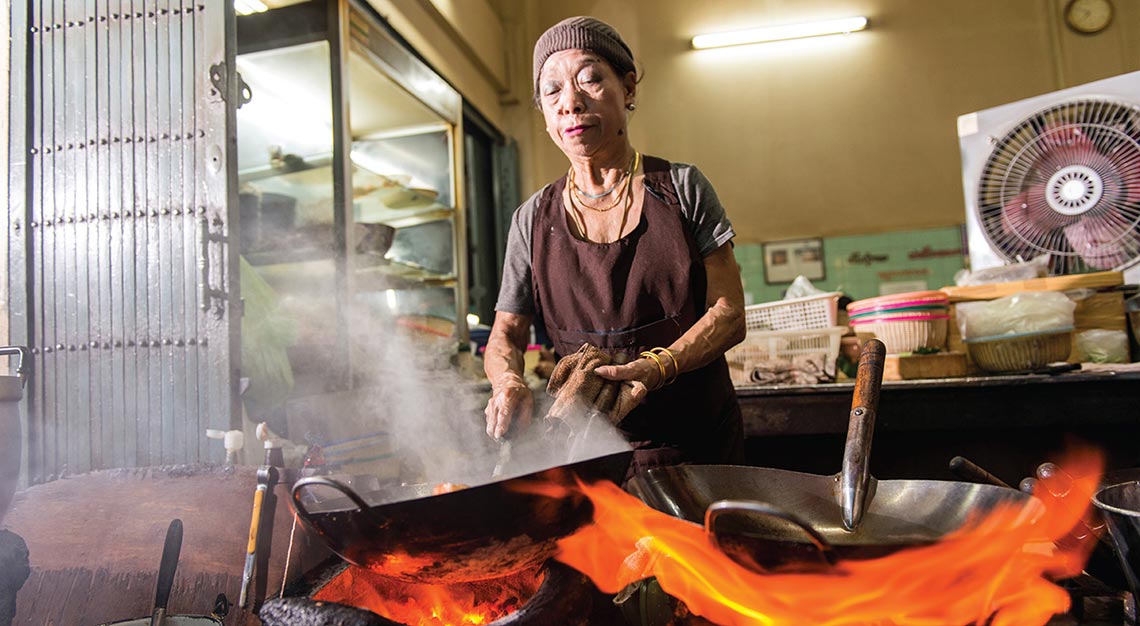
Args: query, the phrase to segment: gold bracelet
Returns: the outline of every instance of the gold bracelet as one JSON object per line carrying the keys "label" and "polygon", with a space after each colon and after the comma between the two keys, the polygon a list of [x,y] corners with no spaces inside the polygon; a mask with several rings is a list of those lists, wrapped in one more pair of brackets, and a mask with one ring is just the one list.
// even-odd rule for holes
{"label": "gold bracelet", "polygon": [[671,384],[676,381],[680,373],[678,361],[670,350],[666,348],[657,347],[651,349],[651,352],[668,356],[673,363],[674,369],[674,374],[671,379],[667,380],[666,385]]}
{"label": "gold bracelet", "polygon": [[666,368],[658,355],[650,351],[645,351],[639,354],[640,357],[654,360],[659,368],[660,378],[660,382],[654,389],[660,388],[664,386],[667,377]]}

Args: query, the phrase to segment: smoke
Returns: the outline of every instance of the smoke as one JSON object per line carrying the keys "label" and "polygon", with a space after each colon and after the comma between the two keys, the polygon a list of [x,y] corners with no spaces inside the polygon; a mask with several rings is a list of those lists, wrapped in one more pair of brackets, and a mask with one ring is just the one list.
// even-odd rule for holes
{"label": "smoke", "polygon": [[[354,391],[322,396],[309,402],[291,404],[293,441],[309,440],[323,445],[330,472],[346,474],[369,475],[396,486],[447,483],[475,486],[628,450],[629,446],[620,433],[601,416],[590,419],[585,410],[560,422],[548,423],[543,419],[550,403],[542,382],[529,375],[535,395],[535,416],[530,428],[512,431],[510,454],[500,476],[491,476],[501,457],[500,443],[486,436],[484,411],[491,389],[485,378],[471,371],[480,368],[467,352],[457,352],[455,339],[426,332],[422,323],[409,324],[406,317],[379,323],[375,319],[367,334],[353,339]],[[399,499],[423,493],[424,489],[389,490]]]}

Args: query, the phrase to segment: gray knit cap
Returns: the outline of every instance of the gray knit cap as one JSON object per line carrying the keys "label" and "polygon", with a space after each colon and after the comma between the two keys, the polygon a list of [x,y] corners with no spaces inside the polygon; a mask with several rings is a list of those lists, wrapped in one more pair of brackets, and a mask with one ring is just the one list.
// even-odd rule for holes
{"label": "gray knit cap", "polygon": [[533,59],[534,91],[537,97],[539,75],[546,60],[554,53],[570,49],[588,50],[600,54],[613,68],[621,78],[631,71],[635,71],[633,55],[629,47],[613,27],[595,18],[586,16],[578,16],[565,19],[546,30],[535,44]]}

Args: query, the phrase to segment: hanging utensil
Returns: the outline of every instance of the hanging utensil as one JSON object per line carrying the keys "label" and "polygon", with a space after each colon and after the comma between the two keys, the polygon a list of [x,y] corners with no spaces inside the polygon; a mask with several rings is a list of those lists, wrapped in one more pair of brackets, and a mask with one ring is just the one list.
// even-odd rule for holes
{"label": "hanging utensil", "polygon": [[166,620],[167,605],[172,588],[180,553],[183,536],[183,527],[181,519],[173,519],[168,528],[161,558],[157,581],[155,605],[151,620],[150,626],[163,626]]}

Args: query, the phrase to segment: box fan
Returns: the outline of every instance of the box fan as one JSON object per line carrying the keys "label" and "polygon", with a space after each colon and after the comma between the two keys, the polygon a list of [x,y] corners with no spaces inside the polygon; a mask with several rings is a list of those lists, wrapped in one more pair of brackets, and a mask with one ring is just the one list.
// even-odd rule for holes
{"label": "box fan", "polygon": [[1140,72],[1135,72],[960,116],[958,122],[967,215],[968,248],[971,267],[975,270],[1049,254],[1051,275],[1122,269],[1127,283],[1140,282]]}

